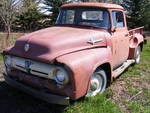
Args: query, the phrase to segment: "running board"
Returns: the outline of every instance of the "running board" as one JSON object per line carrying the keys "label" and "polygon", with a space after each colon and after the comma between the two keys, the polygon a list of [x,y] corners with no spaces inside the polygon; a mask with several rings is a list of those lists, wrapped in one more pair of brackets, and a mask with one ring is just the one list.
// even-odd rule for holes
{"label": "running board", "polygon": [[131,64],[135,63],[135,60],[131,59],[132,60],[128,60],[121,65],[120,67],[113,71],[113,78],[116,78],[117,77],[125,71],[125,69],[127,69]]}

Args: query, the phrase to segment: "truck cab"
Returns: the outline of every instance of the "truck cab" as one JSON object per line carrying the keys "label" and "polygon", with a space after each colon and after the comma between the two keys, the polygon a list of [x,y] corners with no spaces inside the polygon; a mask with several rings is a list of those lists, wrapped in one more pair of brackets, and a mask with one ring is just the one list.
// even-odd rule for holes
{"label": "truck cab", "polygon": [[26,92],[36,97],[51,103],[67,105],[70,100],[76,100],[84,96],[94,96],[100,93],[103,93],[107,85],[111,83],[112,80],[118,76],[128,67],[132,64],[138,64],[140,61],[140,53],[143,47],[143,27],[128,30],[127,25],[125,13],[124,9],[120,6],[115,4],[99,3],[79,3],[77,4],[68,4],[61,6],[60,10],[61,9],[55,25],[51,27],[47,28],[31,33],[25,35],[19,38],[16,42],[14,46],[7,49],[3,51],[4,57],[4,61],[6,69],[5,80],[8,84]]}

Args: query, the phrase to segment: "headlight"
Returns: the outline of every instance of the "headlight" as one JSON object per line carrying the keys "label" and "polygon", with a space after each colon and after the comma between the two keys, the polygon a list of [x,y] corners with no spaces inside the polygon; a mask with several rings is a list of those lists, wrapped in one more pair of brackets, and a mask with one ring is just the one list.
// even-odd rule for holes
{"label": "headlight", "polygon": [[5,56],[4,57],[4,62],[7,68],[10,67],[11,67],[12,63],[12,61],[11,56],[7,55]]}
{"label": "headlight", "polygon": [[69,82],[69,78],[67,73],[65,69],[61,67],[57,67],[54,74],[56,82],[61,85],[67,84]]}

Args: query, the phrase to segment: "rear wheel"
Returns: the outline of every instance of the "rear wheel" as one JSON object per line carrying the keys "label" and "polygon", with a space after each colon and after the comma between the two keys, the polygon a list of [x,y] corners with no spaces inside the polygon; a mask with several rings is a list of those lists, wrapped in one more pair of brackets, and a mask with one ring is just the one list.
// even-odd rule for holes
{"label": "rear wheel", "polygon": [[139,45],[136,49],[135,54],[135,64],[139,64],[140,63],[141,55],[140,56],[141,52],[141,47]]}
{"label": "rear wheel", "polygon": [[105,90],[107,83],[107,78],[106,74],[104,70],[100,69],[99,71],[94,72],[91,78],[90,83],[90,87],[86,96],[89,97],[95,96],[100,93],[103,93]]}

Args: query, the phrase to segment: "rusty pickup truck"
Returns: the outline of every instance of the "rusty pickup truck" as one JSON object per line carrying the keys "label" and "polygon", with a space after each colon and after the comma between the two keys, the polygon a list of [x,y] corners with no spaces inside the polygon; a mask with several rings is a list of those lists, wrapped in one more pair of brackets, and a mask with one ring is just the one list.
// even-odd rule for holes
{"label": "rusty pickup truck", "polygon": [[103,93],[107,86],[112,80],[118,76],[128,67],[132,64],[138,64],[140,61],[140,52],[142,51],[143,47],[144,38],[143,33],[143,26],[132,30],[128,30],[127,25],[125,13],[124,9],[120,5],[103,3],[80,3],[76,4],[72,3],[73,4],[66,4],[62,6],[58,17],[55,25],[51,27],[47,28],[31,33],[25,35],[18,39],[13,47],[7,48],[3,53],[4,57],[4,61],[6,69],[5,80],[8,84],[32,95],[35,97],[51,103],[66,105],[68,105],[71,100],[76,100],[82,97],[89,96],[94,96],[100,93]]}

